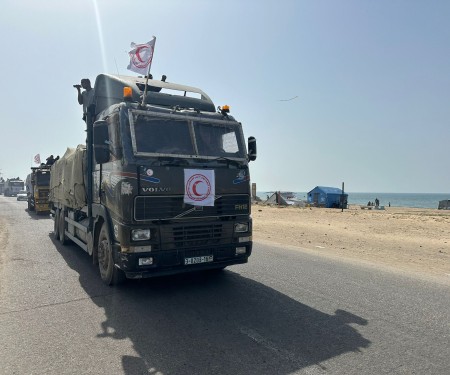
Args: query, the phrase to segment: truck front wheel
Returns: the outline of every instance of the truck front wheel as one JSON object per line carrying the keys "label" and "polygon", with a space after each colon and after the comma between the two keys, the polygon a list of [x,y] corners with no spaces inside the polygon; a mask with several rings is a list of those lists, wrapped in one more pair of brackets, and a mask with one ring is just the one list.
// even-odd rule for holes
{"label": "truck front wheel", "polygon": [[108,285],[117,285],[121,283],[125,280],[125,276],[123,272],[114,265],[114,261],[112,251],[112,247],[110,242],[110,238],[108,232],[107,224],[103,223],[101,230],[99,234],[98,243],[98,261],[100,273],[102,280]]}

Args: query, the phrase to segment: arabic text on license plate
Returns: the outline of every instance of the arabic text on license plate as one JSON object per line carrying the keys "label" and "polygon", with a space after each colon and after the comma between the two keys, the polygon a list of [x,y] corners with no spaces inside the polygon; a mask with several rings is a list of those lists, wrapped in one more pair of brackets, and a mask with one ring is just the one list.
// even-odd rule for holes
{"label": "arabic text on license plate", "polygon": [[185,265],[195,264],[211,262],[213,261],[213,256],[211,255],[207,256],[201,256],[197,257],[185,258]]}

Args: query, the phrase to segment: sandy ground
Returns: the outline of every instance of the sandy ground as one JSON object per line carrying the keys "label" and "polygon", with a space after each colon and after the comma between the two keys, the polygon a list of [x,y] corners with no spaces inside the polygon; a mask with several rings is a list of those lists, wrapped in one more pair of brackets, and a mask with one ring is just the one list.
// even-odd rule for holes
{"label": "sandy ground", "polygon": [[253,238],[255,242],[272,242],[296,247],[322,255],[350,259],[387,267],[392,269],[424,276],[430,276],[450,283],[450,211],[441,210],[387,207],[383,210],[363,210],[358,206],[351,206],[346,210],[318,208],[281,207],[256,204],[252,206],[253,226]]}

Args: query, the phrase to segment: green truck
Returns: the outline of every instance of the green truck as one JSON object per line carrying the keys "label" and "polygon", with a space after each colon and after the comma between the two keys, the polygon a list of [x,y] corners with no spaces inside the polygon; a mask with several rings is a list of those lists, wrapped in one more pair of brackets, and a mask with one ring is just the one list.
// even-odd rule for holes
{"label": "green truck", "polygon": [[51,172],[50,195],[51,212],[54,219],[54,233],[61,243],[71,240],[91,255],[94,263],[98,265],[102,280],[109,285],[120,283],[126,278],[141,278],[204,270],[219,270],[231,265],[246,263],[252,252],[252,230],[249,162],[256,159],[256,140],[252,136],[245,142],[242,125],[230,115],[228,106],[217,107],[203,90],[183,85],[137,77],[118,76],[102,74],[96,78],[94,104],[90,106],[87,116],[87,143],[71,149],[53,165]]}

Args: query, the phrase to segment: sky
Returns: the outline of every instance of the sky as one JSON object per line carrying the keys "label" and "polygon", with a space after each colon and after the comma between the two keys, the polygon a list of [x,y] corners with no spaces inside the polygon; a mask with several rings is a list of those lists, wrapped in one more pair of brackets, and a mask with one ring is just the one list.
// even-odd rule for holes
{"label": "sky", "polygon": [[97,74],[106,73],[137,76],[128,69],[130,42],[144,43],[157,36],[151,72],[156,79],[165,73],[168,81],[201,88],[211,97],[216,106],[228,104],[234,117],[243,124],[245,137],[253,136],[257,139],[258,159],[250,163],[251,179],[259,191],[283,190],[300,192],[312,190],[316,186],[344,187],[347,192],[450,193],[450,1],[444,0],[309,0],[229,0],[225,2],[205,0],[79,0],[75,1],[45,0],[3,0],[0,16],[1,74],[0,173],[3,178],[26,177],[37,153],[44,161],[50,154],[62,156],[68,148],[85,142],[85,125],[73,85],[88,77],[93,83]]}

